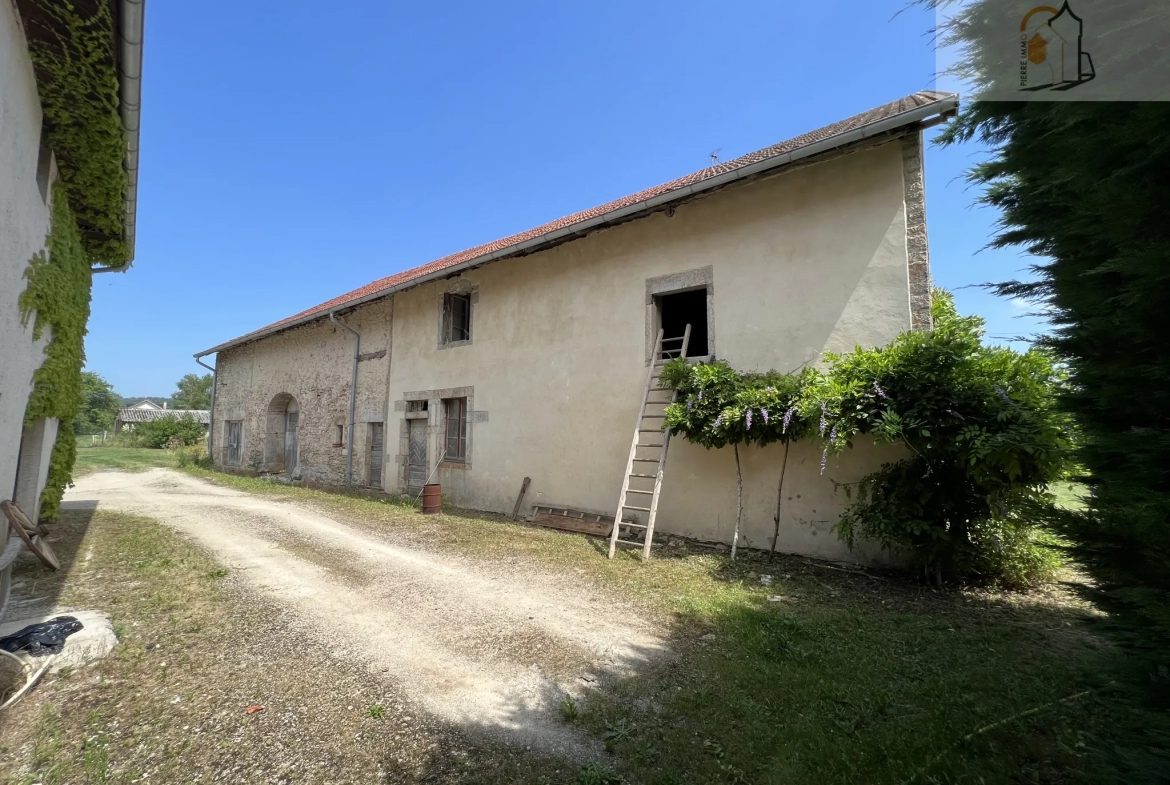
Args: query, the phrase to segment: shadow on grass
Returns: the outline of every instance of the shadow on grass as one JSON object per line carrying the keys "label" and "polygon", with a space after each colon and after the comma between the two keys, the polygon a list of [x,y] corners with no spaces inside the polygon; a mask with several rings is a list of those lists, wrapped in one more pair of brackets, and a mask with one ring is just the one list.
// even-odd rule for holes
{"label": "shadow on grass", "polygon": [[26,547],[14,563],[13,568],[11,600],[3,621],[7,623],[33,618],[54,611],[59,605],[64,586],[79,559],[85,557],[77,551],[93,519],[98,503],[91,501],[76,501],[63,503],[61,516],[58,522],[44,524],[48,530],[47,540],[59,560],[60,569],[56,571],[49,569]]}
{"label": "shadow on grass", "polygon": [[679,658],[603,688],[589,703],[581,722],[607,743],[631,783],[815,783],[1166,782],[1167,717],[1140,706],[1130,662],[1091,630],[1091,612],[1057,590],[1026,595],[984,591],[938,591],[883,576],[850,572],[795,557],[748,554],[736,565],[722,558],[713,575],[726,589],[680,607],[669,644]]}

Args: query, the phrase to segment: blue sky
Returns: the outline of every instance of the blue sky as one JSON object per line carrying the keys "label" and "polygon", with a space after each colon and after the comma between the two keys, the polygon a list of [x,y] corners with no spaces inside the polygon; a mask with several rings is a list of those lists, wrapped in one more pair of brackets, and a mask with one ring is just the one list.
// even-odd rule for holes
{"label": "blue sky", "polygon": [[[168,395],[181,375],[200,371],[191,354],[390,274],[704,168],[712,150],[729,159],[933,85],[932,15],[897,0],[638,2],[525,2],[410,4],[358,0],[262,2],[217,0],[198,3],[153,2],[148,6],[137,258],[129,274],[96,276],[86,362],[125,395]],[[955,290],[960,309],[985,316],[992,336],[1034,333],[1038,324],[1012,303],[964,286],[1016,277],[1028,261],[1017,251],[978,253],[993,233],[996,214],[974,204],[978,195],[961,176],[984,152],[972,146],[927,150],[928,221],[935,283]]]}

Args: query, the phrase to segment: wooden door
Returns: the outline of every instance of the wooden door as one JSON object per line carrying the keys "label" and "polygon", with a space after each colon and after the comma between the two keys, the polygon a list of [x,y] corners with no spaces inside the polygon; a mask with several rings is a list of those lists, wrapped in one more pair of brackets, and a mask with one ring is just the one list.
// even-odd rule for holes
{"label": "wooden door", "polygon": [[407,487],[417,491],[426,483],[427,475],[427,443],[428,419],[409,419],[409,442],[407,473]]}
{"label": "wooden door", "polygon": [[299,420],[299,411],[289,411],[287,414],[285,438],[285,448],[284,471],[289,474],[293,473],[297,467],[298,445],[297,428]]}
{"label": "wooden door", "polygon": [[241,461],[242,433],[242,421],[226,421],[226,442],[227,456],[226,463],[230,466],[239,466]]}
{"label": "wooden door", "polygon": [[383,469],[384,441],[384,428],[383,423],[370,423],[370,469],[369,486],[373,488],[383,488],[383,483],[382,477]]}

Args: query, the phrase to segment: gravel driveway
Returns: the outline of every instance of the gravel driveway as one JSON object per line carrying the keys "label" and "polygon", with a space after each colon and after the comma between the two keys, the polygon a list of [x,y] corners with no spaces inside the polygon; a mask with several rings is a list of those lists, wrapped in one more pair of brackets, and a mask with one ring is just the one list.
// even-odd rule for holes
{"label": "gravel driveway", "polygon": [[371,678],[389,680],[410,700],[438,718],[518,744],[534,745],[546,752],[578,759],[593,757],[597,747],[561,721],[556,709],[567,691],[576,694],[605,676],[629,674],[664,650],[662,640],[654,626],[572,577],[454,556],[404,542],[391,531],[382,532],[351,526],[301,505],[226,488],[165,468],[142,473],[100,472],[80,478],[66,496],[66,502],[97,501],[100,508],[147,516],[177,529],[208,550],[251,589],[292,612],[307,631],[306,645],[328,644],[334,656],[366,666]]}

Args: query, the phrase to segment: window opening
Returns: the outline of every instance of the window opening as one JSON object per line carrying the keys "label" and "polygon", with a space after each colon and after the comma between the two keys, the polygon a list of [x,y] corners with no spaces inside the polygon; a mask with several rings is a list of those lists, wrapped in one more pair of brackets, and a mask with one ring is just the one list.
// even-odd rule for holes
{"label": "window opening", "polygon": [[446,328],[445,342],[451,343],[471,340],[471,296],[462,294],[446,294],[445,298]]}
{"label": "window opening", "polygon": [[467,423],[466,398],[444,399],[446,422],[446,451],[444,460],[454,462],[466,462],[467,450]]}
{"label": "window opening", "polygon": [[[710,354],[708,346],[707,301],[707,290],[703,288],[693,290],[662,295],[657,298],[664,340],[671,338],[681,338],[684,334],[687,323],[691,325],[691,332],[687,353],[687,357],[703,357]],[[672,345],[668,345],[664,353],[668,356],[677,356],[679,341]],[[676,354],[669,354],[668,349],[673,349]]]}

